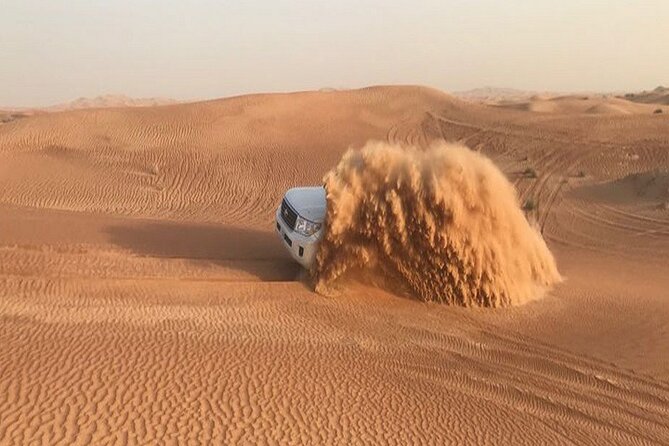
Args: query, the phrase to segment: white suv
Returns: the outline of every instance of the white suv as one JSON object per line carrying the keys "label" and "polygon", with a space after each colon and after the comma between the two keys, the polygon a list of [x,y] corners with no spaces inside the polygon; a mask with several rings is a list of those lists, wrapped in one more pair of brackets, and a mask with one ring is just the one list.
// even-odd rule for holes
{"label": "white suv", "polygon": [[288,190],[276,212],[276,228],[279,236],[293,258],[307,269],[313,264],[319,243],[323,235],[323,224],[326,212],[326,190],[322,187],[300,187]]}

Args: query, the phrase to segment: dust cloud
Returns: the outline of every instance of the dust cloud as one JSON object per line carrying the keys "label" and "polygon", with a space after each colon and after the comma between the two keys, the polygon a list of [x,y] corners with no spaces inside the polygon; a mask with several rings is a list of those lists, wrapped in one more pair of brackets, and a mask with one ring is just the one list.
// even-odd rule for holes
{"label": "dust cloud", "polygon": [[500,170],[489,159],[463,146],[437,143],[425,150],[372,141],[360,150],[349,150],[324,179],[327,190],[327,214],[325,232],[313,270],[317,291],[323,292],[354,272],[378,273],[389,280],[394,290],[403,289],[421,300],[466,306],[499,307],[521,304],[539,297],[560,278],[554,259],[538,230],[529,223],[520,208],[516,191]]}

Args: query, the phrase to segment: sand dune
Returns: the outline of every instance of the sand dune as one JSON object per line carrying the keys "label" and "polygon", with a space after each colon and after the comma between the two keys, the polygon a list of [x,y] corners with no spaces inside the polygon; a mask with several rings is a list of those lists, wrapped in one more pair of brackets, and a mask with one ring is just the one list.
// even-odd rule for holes
{"label": "sand dune", "polygon": [[639,93],[631,93],[624,95],[624,99],[635,102],[641,103],[652,104],[669,105],[669,88],[660,86],[651,91],[646,91]]}
{"label": "sand dune", "polygon": [[483,103],[489,103],[493,104],[505,101],[509,102],[513,101],[518,102],[526,100],[539,95],[555,96],[555,94],[545,93],[508,88],[486,87],[481,87],[463,91],[459,91],[452,93],[457,97],[464,100]]}
{"label": "sand dune", "polygon": [[[549,113],[527,113],[526,107],[478,105],[423,87],[376,87],[357,90],[258,95],[156,107],[83,109],[25,117],[0,124],[0,444],[412,444],[667,444],[669,411],[669,211],[663,205],[669,162],[669,116],[646,113],[646,105],[604,98],[532,99]],[[288,186],[318,184],[350,148],[358,151],[370,140],[423,149],[440,140],[464,145],[489,157],[514,187],[528,222],[542,234],[565,280],[543,297],[526,304],[497,309],[463,308],[402,297],[370,281],[354,281],[343,292],[329,298],[314,292],[305,274],[291,261],[273,232],[273,212]]]}
{"label": "sand dune", "polygon": [[10,110],[0,110],[0,125],[31,115],[28,113]]}
{"label": "sand dune", "polygon": [[518,101],[510,100],[499,102],[495,105],[521,110],[544,113],[578,114],[613,115],[636,114],[651,114],[657,108],[646,104],[641,104],[629,101],[625,99],[602,95],[569,95],[556,97],[534,96],[526,101]]}
{"label": "sand dune", "polygon": [[61,111],[92,108],[133,107],[141,107],[165,105],[177,103],[174,99],[154,97],[148,98],[135,98],[124,95],[107,94],[91,98],[85,97],[81,97],[69,102],[58,104],[43,108],[46,111]]}
{"label": "sand dune", "polygon": [[168,98],[153,97],[149,98],[135,98],[124,95],[107,94],[90,98],[88,97],[81,97],[74,100],[43,107],[3,107],[0,111],[0,124],[4,117],[11,115],[18,116],[29,116],[37,114],[84,109],[109,108],[138,107],[149,107],[173,104],[179,103],[178,101]]}

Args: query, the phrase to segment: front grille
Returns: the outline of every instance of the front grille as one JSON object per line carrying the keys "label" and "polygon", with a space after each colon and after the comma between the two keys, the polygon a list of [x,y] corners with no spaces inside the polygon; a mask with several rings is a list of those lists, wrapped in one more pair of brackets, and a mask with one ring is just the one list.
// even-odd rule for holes
{"label": "front grille", "polygon": [[292,230],[294,230],[297,218],[297,214],[287,202],[284,198],[281,205],[281,216],[283,220],[288,226]]}

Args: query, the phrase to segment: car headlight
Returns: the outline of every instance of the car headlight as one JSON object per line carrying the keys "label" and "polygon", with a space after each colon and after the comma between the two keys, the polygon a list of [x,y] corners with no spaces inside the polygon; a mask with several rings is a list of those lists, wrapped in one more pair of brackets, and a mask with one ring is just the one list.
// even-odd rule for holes
{"label": "car headlight", "polygon": [[295,226],[295,230],[301,234],[306,236],[310,236],[317,232],[321,227],[321,223],[315,223],[305,219],[298,215]]}

